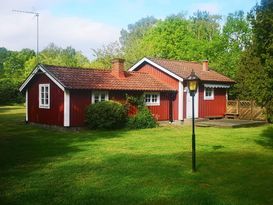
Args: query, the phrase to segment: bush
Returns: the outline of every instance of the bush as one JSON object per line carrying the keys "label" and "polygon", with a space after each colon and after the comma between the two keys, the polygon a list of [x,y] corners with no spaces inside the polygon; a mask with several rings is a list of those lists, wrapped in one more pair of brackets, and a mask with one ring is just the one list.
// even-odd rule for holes
{"label": "bush", "polygon": [[126,124],[127,120],[127,110],[125,106],[117,102],[111,101],[104,101],[106,102],[101,102],[94,104],[92,104],[87,107],[86,114],[86,122],[89,128],[96,129],[115,129],[123,127]]}
{"label": "bush", "polygon": [[24,96],[20,93],[19,88],[19,83],[16,83],[8,79],[1,79],[0,82],[0,104],[3,105],[15,103],[20,103],[24,102]]}
{"label": "bush", "polygon": [[134,116],[130,117],[128,121],[127,126],[132,129],[140,129],[149,128],[153,128],[157,126],[157,123],[151,112],[150,112],[148,108],[144,107],[140,109],[139,109],[138,113]]}

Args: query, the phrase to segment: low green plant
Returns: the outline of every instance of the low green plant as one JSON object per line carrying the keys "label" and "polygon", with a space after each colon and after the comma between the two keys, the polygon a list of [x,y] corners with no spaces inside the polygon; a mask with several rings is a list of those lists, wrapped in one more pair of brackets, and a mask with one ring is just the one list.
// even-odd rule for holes
{"label": "low green plant", "polygon": [[24,102],[24,98],[22,94],[19,90],[19,86],[20,84],[16,82],[11,81],[10,79],[5,78],[0,80],[0,105],[4,105],[16,103],[20,103]]}
{"label": "low green plant", "polygon": [[137,96],[133,96],[126,94],[126,99],[127,103],[128,103],[133,106],[134,106],[139,109],[143,108],[145,106],[144,95]]}
{"label": "low green plant", "polygon": [[88,106],[86,112],[86,122],[88,127],[94,129],[115,129],[123,127],[126,124],[127,120],[127,111],[126,106],[125,106],[120,103],[112,101],[106,101],[97,103]]}
{"label": "low green plant", "polygon": [[150,111],[147,107],[142,107],[144,108],[139,109],[136,115],[129,117],[129,119],[127,123],[127,127],[131,129],[136,129],[153,128],[157,126],[157,124],[156,119],[155,119]]}

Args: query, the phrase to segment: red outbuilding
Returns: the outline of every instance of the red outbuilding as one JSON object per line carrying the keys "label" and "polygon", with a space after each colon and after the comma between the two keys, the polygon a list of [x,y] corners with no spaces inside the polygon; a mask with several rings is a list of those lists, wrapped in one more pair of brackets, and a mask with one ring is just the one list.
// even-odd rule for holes
{"label": "red outbuilding", "polygon": [[124,71],[124,60],[120,59],[113,59],[112,70],[101,70],[81,68],[76,68],[48,65],[39,64],[20,87],[20,91],[25,93],[26,97],[26,121],[29,122],[70,127],[83,126],[85,122],[85,109],[90,104],[102,101],[113,100],[121,102],[125,102],[127,95],[139,96],[144,95],[146,104],[155,117],[160,121],[182,121],[187,118],[192,118],[191,109],[191,98],[188,91],[186,79],[193,69],[200,80],[200,84],[195,99],[196,118],[204,118],[214,116],[224,116],[226,110],[227,90],[234,81],[210,69],[206,60],[202,64],[191,62],[160,59],[144,58],[126,71]]}

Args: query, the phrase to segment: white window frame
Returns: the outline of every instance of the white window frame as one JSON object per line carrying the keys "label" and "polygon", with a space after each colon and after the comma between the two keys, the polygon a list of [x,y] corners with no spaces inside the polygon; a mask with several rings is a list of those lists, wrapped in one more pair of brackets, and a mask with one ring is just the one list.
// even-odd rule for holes
{"label": "white window frame", "polygon": [[[39,108],[46,109],[50,109],[50,84],[39,84]],[[44,91],[47,86],[48,90],[48,102],[49,103],[45,104],[45,100],[43,104],[42,101],[41,94],[42,96],[41,90],[42,92],[42,86],[44,89]]]}
{"label": "white window frame", "polygon": [[[160,93],[158,92],[145,92],[144,95],[144,99],[146,107],[147,106],[159,106],[160,104]],[[152,97],[150,98],[150,102],[146,102],[146,95],[152,95],[150,96],[155,95],[157,95],[156,100],[157,98],[157,102],[152,102]]]}
{"label": "white window frame", "polygon": [[[204,89],[204,100],[214,100],[214,88],[206,87]],[[206,96],[206,93],[207,89],[211,89],[211,96]]]}
{"label": "white window frame", "polygon": [[101,97],[103,93],[105,96],[105,101],[108,101],[109,99],[109,92],[107,91],[100,91],[94,90],[96,91],[92,91],[92,104],[95,104],[95,95],[97,95],[98,93],[99,97],[99,102],[101,102]]}

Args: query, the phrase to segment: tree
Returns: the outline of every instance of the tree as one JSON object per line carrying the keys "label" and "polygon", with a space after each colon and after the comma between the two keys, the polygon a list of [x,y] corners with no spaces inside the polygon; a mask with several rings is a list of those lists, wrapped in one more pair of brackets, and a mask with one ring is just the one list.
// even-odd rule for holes
{"label": "tree", "polygon": [[73,67],[88,67],[89,65],[89,61],[81,52],[77,51],[73,48],[70,46],[63,48],[59,47],[52,43],[41,52],[40,53],[39,57],[40,63],[55,65]]}
{"label": "tree", "polygon": [[238,11],[229,14],[225,23],[223,27],[221,35],[218,42],[217,41],[213,51],[216,55],[212,56],[213,60],[212,61],[212,66],[216,68],[220,72],[234,79],[238,70],[239,65],[240,61],[241,55],[246,48],[250,41],[251,29],[245,15],[243,11]]}
{"label": "tree", "polygon": [[93,53],[93,55],[95,58],[95,60],[91,61],[90,66],[93,68],[111,68],[111,63],[113,58],[118,58],[118,57],[122,58],[123,56],[120,45],[116,40],[116,42],[112,42],[107,45],[103,45],[103,47],[101,48],[96,49],[92,49]]}
{"label": "tree", "polygon": [[9,56],[3,63],[3,77],[12,79],[13,81],[20,82],[24,79],[25,75],[24,74],[24,66],[25,62],[35,56],[35,52],[33,50],[29,49],[23,49],[20,51],[11,51]]}
{"label": "tree", "polygon": [[273,0],[262,0],[260,4],[255,6],[251,11],[248,16],[252,29],[252,34],[251,43],[245,52],[242,61],[238,75],[238,89],[246,89],[247,92],[240,90],[240,96],[247,97],[256,100],[258,104],[266,108],[269,120],[273,120],[273,53]]}
{"label": "tree", "polygon": [[10,56],[10,51],[9,51],[5,48],[4,47],[0,47],[0,77],[3,73],[4,63],[6,59]]}
{"label": "tree", "polygon": [[120,42],[122,51],[126,60],[125,65],[127,68],[138,61],[138,60],[146,55],[150,54],[150,52],[149,45],[144,45],[143,40],[144,37],[146,36],[150,29],[152,29],[157,24],[158,20],[152,16],[148,16],[148,17],[140,19],[140,20],[133,24],[129,24],[127,30],[123,29],[121,31]]}

